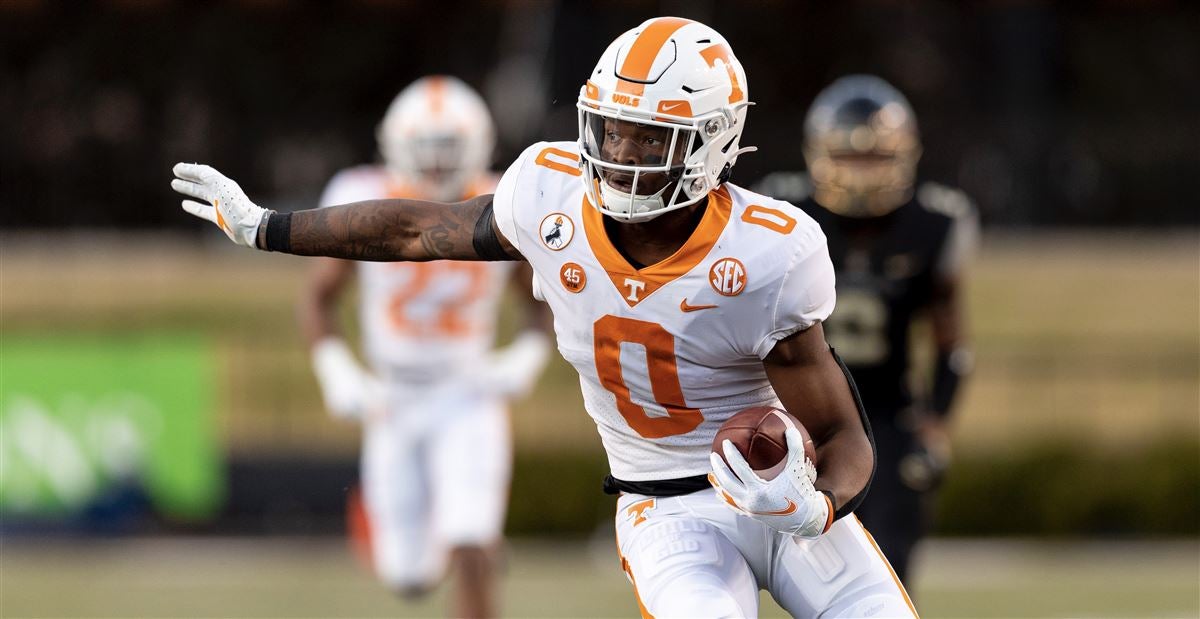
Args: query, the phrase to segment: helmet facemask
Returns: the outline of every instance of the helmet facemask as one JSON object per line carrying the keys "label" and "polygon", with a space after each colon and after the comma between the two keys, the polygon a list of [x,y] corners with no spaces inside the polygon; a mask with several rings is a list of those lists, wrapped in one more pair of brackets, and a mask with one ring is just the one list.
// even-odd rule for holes
{"label": "helmet facemask", "polygon": [[683,153],[691,149],[695,132],[683,131],[683,127],[623,120],[589,111],[582,111],[580,115],[582,146],[593,191],[599,195],[592,196],[596,205],[618,219],[649,219],[665,211],[667,203],[675,204],[681,187],[678,181],[682,177],[685,167]]}
{"label": "helmet facemask", "polygon": [[839,151],[821,147],[805,145],[805,153],[813,186],[814,198],[824,207],[840,214],[853,217],[877,217],[891,212],[911,199],[914,189],[916,165],[920,155],[919,147],[891,153],[871,152],[864,153]]}
{"label": "helmet facemask", "polygon": [[580,105],[579,124],[587,194],[593,205],[603,213],[621,221],[647,221],[665,213],[691,205],[704,198],[715,186],[705,175],[706,154],[716,139],[726,137],[726,145],[736,141],[725,130],[730,125],[720,116],[707,120],[712,132],[708,138],[696,127],[706,122],[687,119],[688,124],[647,119],[599,111],[587,105]]}

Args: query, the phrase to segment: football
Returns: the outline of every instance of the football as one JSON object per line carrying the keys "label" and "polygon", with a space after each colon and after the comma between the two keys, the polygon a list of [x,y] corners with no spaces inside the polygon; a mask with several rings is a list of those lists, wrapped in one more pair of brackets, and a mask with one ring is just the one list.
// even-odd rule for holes
{"label": "football", "polygon": [[712,450],[724,460],[721,445],[726,438],[737,448],[755,473],[765,480],[773,479],[783,468],[787,451],[785,432],[790,425],[796,427],[803,437],[806,456],[817,464],[815,446],[807,430],[791,415],[780,409],[766,406],[745,409],[733,415],[719,427],[712,444]]}

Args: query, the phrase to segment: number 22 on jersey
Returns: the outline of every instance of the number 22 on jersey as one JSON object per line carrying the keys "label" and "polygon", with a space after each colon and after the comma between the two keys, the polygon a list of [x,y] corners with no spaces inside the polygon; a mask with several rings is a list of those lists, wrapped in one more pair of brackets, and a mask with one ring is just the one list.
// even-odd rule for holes
{"label": "number 22 on jersey", "polygon": [[484,263],[441,261],[398,264],[396,268],[404,269],[410,272],[409,279],[395,289],[388,302],[388,315],[393,328],[402,333],[416,335],[432,335],[442,337],[461,337],[473,333],[477,326],[470,320],[470,305],[484,294],[487,278],[487,269]]}

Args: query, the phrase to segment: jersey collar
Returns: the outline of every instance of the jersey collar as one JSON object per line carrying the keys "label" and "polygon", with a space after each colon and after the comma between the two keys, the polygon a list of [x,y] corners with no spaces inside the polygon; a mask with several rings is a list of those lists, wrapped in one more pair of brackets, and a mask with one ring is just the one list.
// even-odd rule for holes
{"label": "jersey collar", "polygon": [[732,201],[726,188],[722,186],[710,193],[708,206],[698,225],[687,240],[674,254],[655,264],[636,270],[613,245],[606,232],[602,213],[591,205],[584,195],[582,219],[587,240],[592,251],[616,288],[631,308],[635,306],[660,288],[689,272],[707,256],[727,225],[732,208]]}

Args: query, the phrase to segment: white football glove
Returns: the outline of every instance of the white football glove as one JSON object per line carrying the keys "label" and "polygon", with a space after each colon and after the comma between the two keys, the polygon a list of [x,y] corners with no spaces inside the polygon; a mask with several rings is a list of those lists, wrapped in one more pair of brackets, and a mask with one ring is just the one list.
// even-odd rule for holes
{"label": "white football glove", "polygon": [[337,337],[327,337],[318,342],[312,349],[312,362],[327,410],[336,418],[358,420],[382,414],[386,409],[386,388],[382,381],[360,365],[344,340]]}
{"label": "white football glove", "polygon": [[527,330],[522,332],[508,345],[489,354],[478,376],[471,379],[484,391],[512,398],[526,396],[534,385],[548,359],[550,348],[549,338],[542,332],[534,330]]}
{"label": "white football glove", "polygon": [[203,201],[183,200],[182,207],[186,212],[216,224],[237,244],[257,249],[258,228],[268,211],[250,201],[238,184],[211,167],[199,164],[177,163],[172,170],[177,177],[170,184],[175,191]]}
{"label": "white football glove", "polygon": [[776,477],[768,481],[761,478],[753,471],[742,455],[728,439],[723,442],[722,447],[728,467],[717,453],[709,453],[713,472],[708,479],[725,503],[736,511],[762,522],[774,530],[801,538],[816,538],[827,530],[832,523],[834,510],[829,498],[814,487],[817,474],[815,466],[805,455],[802,436],[797,428],[788,428],[785,435],[788,448],[785,467]]}

